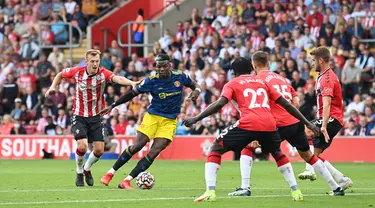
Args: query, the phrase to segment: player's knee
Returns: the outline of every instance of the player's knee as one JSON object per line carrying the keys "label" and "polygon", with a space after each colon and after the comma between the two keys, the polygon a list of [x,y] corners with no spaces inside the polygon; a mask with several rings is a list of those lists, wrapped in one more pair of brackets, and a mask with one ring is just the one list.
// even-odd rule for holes
{"label": "player's knee", "polygon": [[210,149],[210,152],[214,152],[222,154],[224,154],[226,151],[224,147],[216,142],[214,142]]}
{"label": "player's knee", "polygon": [[88,144],[87,144],[83,142],[79,143],[78,142],[77,147],[78,151],[84,153],[82,152],[87,152],[88,148]]}
{"label": "player's knee", "polygon": [[99,157],[100,156],[104,153],[104,148],[94,148],[94,154]]}
{"label": "player's knee", "polygon": [[310,161],[313,156],[312,152],[310,151],[302,151],[298,150],[299,154],[303,160],[304,159],[306,162]]}

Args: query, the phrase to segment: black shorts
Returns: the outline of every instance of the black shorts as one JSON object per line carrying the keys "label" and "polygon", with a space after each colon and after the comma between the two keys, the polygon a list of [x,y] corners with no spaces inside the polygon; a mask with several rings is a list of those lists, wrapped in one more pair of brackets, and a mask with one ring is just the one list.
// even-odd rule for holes
{"label": "black shorts", "polygon": [[300,122],[298,122],[298,123],[283,127],[278,127],[278,131],[280,135],[281,140],[283,141],[285,140],[289,142],[292,146],[297,148],[297,150],[304,152],[308,151],[309,149],[309,145],[307,137],[305,133],[305,125]]}
{"label": "black shorts", "polygon": [[232,125],[223,130],[219,135],[216,140],[216,142],[222,145],[225,149],[233,151],[239,151],[246,147],[250,142],[257,140],[262,147],[262,152],[269,153],[274,153],[280,150],[280,144],[281,142],[279,134],[277,131],[270,132],[254,131],[246,130],[239,128],[235,125]]}
{"label": "black shorts", "polygon": [[[312,139],[314,146],[314,147],[319,148],[323,150],[327,149],[331,144],[334,138],[341,129],[342,127],[339,121],[333,118],[329,118],[327,126],[327,131],[330,138],[330,139],[328,143],[325,142],[325,138],[323,134],[319,134],[321,135],[318,137],[313,137]],[[315,119],[310,122],[312,123],[316,126],[320,128],[322,127],[322,125],[323,119]]]}
{"label": "black shorts", "polygon": [[99,115],[92,117],[85,117],[74,115],[73,115],[71,120],[72,124],[72,132],[74,136],[75,140],[85,139],[89,139],[88,140],[89,143],[96,142],[104,142],[105,133],[104,128],[100,115]]}

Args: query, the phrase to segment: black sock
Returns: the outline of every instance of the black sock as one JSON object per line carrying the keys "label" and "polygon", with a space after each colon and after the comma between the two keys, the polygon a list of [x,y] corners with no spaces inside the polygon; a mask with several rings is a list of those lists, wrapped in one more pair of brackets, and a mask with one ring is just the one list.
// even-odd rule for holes
{"label": "black sock", "polygon": [[129,150],[129,148],[126,148],[122,153],[121,155],[113,166],[113,169],[117,171],[119,169],[127,162],[131,159],[133,155]]}
{"label": "black sock", "polygon": [[154,158],[151,158],[148,154],[140,160],[137,164],[135,168],[133,169],[129,175],[133,177],[134,178],[138,176],[138,174],[146,170],[150,167],[154,160]]}

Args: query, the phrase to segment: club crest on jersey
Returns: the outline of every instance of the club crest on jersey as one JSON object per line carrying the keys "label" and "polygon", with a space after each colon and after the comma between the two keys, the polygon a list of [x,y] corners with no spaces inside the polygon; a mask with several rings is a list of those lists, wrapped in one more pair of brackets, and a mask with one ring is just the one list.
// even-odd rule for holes
{"label": "club crest on jersey", "polygon": [[102,77],[100,76],[96,76],[96,80],[99,81],[103,80],[102,79]]}
{"label": "club crest on jersey", "polygon": [[80,130],[78,128],[76,131],[77,136],[79,134]]}
{"label": "club crest on jersey", "polygon": [[179,81],[175,81],[174,84],[176,87],[180,87],[180,85],[181,85]]}

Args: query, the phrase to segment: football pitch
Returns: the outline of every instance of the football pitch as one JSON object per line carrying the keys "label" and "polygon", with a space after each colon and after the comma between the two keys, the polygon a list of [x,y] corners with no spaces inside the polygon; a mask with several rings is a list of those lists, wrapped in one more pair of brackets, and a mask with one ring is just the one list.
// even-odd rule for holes
{"label": "football pitch", "polygon": [[[275,164],[271,162],[255,162],[252,171],[251,181],[252,197],[230,197],[226,195],[240,185],[239,161],[223,162],[218,176],[217,191],[217,201],[212,203],[194,203],[193,199],[201,195],[205,191],[204,172],[204,161],[155,161],[149,170],[156,178],[155,187],[150,190],[139,190],[137,187],[135,191],[121,190],[117,188],[118,183],[131,171],[137,161],[131,161],[118,171],[110,185],[106,187],[99,182],[100,178],[110,168],[114,161],[100,161],[91,169],[96,183],[91,187],[86,186],[81,188],[75,187],[75,161],[47,160],[34,161],[16,160],[12,161],[0,160],[0,207],[10,208],[19,207],[51,207],[55,208],[66,207],[110,208],[137,207],[158,207],[162,208],[171,207],[177,208],[192,207],[251,207],[255,208],[266,207],[288,208],[293,207],[375,207],[375,164],[351,163],[335,163],[334,165],[353,180],[354,184],[353,188],[347,191],[345,197],[334,197],[326,194],[330,187],[320,177],[314,182],[297,180],[298,184],[304,195],[304,202],[292,202],[288,186],[277,169]],[[304,169],[304,163],[292,163],[296,175]]]}

